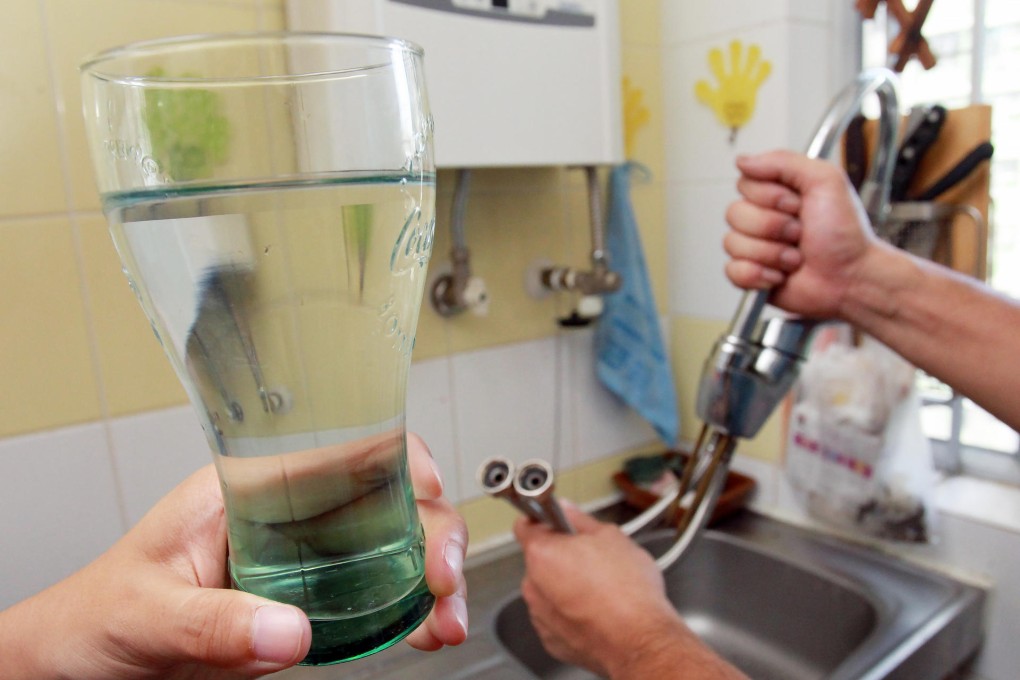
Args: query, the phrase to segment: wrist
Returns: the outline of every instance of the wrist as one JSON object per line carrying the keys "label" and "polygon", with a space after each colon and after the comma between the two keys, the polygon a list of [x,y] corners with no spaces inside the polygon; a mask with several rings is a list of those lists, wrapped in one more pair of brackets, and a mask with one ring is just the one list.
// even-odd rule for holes
{"label": "wrist", "polygon": [[43,670],[37,648],[40,640],[33,623],[42,612],[35,611],[36,600],[42,595],[37,595],[0,612],[0,638],[3,642],[4,653],[3,670],[3,677],[15,680],[42,679],[52,677]]}
{"label": "wrist", "polygon": [[663,672],[675,666],[675,660],[683,657],[683,649],[687,647],[693,635],[675,612],[664,612],[660,615],[651,615],[646,618],[642,627],[630,629],[629,634],[620,637],[620,648],[612,650],[604,665],[611,680],[628,680],[632,678],[661,676]]}
{"label": "wrist", "polygon": [[695,680],[747,680],[746,676],[719,656],[695,635],[675,611],[657,620],[649,619],[649,625],[632,638],[625,653],[616,655],[606,666],[610,680],[644,680],[648,678]]}
{"label": "wrist", "polygon": [[902,252],[883,242],[876,240],[869,247],[849,278],[845,293],[840,300],[837,317],[869,333],[886,322],[895,320],[900,314],[904,292],[916,286],[920,273],[911,259],[903,256]]}

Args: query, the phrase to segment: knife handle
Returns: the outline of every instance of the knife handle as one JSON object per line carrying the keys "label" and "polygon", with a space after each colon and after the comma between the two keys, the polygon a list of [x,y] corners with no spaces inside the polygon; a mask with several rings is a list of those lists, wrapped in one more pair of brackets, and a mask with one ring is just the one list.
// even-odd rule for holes
{"label": "knife handle", "polygon": [[921,161],[927,152],[937,139],[946,117],[946,109],[938,104],[929,108],[913,130],[911,130],[899,150],[891,181],[890,200],[896,202],[904,200]]}
{"label": "knife handle", "polygon": [[915,200],[922,201],[932,201],[966,178],[983,162],[990,159],[995,151],[992,144],[988,142],[983,142],[966,155],[962,160],[942,177],[918,195]]}

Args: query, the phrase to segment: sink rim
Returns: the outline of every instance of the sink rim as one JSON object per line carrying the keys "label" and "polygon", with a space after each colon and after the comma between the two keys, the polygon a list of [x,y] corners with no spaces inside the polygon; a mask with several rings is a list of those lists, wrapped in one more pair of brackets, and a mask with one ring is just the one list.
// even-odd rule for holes
{"label": "sink rim", "polygon": [[[871,629],[846,655],[828,677],[834,680],[868,680],[890,677],[911,677],[899,675],[899,669],[927,644],[954,624],[966,634],[965,624],[959,622],[960,617],[981,622],[986,593],[983,589],[869,546],[856,543],[807,527],[747,511],[718,529],[709,529],[699,540],[707,539],[726,543],[741,550],[747,550],[834,584],[860,597],[873,611],[874,623]],[[493,604],[488,626],[491,636],[507,656],[523,666],[530,668],[505,642],[499,631],[499,623],[508,607],[522,598],[519,586]],[[919,621],[904,621],[902,617],[917,605],[897,589],[897,582],[926,588],[934,597],[926,603]],[[892,575],[891,583],[876,586],[877,577],[847,572],[848,567],[858,569],[863,564],[869,570]],[[660,529],[642,535],[638,541],[644,545],[671,536],[672,530]],[[971,655],[978,648],[983,634],[983,626],[979,625]],[[782,550],[792,542],[799,543],[801,550]],[[816,559],[802,562],[805,553]]]}

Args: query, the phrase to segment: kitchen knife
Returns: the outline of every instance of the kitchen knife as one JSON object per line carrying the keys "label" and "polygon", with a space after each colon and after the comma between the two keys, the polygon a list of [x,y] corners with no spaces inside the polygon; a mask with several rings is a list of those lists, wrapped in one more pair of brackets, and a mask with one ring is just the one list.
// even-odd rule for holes
{"label": "kitchen knife", "polygon": [[992,143],[984,142],[977,146],[943,176],[917,195],[913,200],[922,201],[932,201],[956,185],[968,176],[982,163],[990,159],[995,151]]}
{"label": "kitchen knife", "polygon": [[865,117],[859,114],[852,119],[847,128],[844,138],[844,162],[846,172],[855,190],[859,190],[867,173],[868,160],[867,156],[868,152],[866,146],[864,136]]}
{"label": "kitchen knife", "polygon": [[[905,200],[909,189],[921,160],[937,139],[946,117],[946,109],[939,105],[932,105],[921,110],[921,114],[915,118],[912,114],[904,140],[899,150],[890,185],[890,201],[897,202]],[[910,123],[916,120],[916,125],[910,128]]]}

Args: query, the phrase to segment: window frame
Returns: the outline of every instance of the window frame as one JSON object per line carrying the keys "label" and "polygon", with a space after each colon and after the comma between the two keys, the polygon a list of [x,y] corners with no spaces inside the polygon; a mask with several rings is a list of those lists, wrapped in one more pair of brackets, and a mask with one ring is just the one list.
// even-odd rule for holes
{"label": "window frame", "polygon": [[[1020,438],[1016,450],[1012,452],[990,449],[964,443],[962,437],[965,414],[965,398],[954,391],[950,397],[944,398],[922,393],[922,408],[949,408],[949,439],[929,437],[935,468],[947,474],[958,474],[1004,482],[1020,486]],[[985,102],[983,87],[986,45],[986,0],[970,0],[973,4],[973,21],[971,29],[970,82],[969,104]],[[867,32],[863,18],[858,15],[858,38],[856,42],[856,63],[858,70],[864,68],[864,50]],[[884,25],[886,46],[894,38],[898,28],[892,18],[885,18]],[[994,230],[988,229],[989,239]],[[995,221],[990,213],[989,222]]]}

